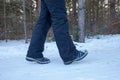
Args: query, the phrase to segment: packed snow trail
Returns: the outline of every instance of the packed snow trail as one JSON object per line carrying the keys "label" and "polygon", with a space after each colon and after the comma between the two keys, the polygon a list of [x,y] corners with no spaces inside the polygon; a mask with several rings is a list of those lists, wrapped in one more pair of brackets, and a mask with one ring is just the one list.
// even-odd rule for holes
{"label": "packed snow trail", "polygon": [[8,41],[8,43],[3,42],[5,41],[0,41],[0,80],[119,80],[120,78],[119,73],[120,75],[120,35],[111,35],[107,36],[96,36],[90,39],[86,39],[86,43],[78,43],[74,42],[78,50],[79,49],[86,49],[89,51],[89,55],[83,60],[79,62],[74,63],[70,65],[64,65],[60,57],[59,56],[58,50],[55,42],[46,43],[45,46],[44,56],[49,57],[47,58],[51,59],[51,63],[42,65],[40,64],[28,62],[25,59],[25,58],[29,44],[25,44],[23,40],[17,41]]}

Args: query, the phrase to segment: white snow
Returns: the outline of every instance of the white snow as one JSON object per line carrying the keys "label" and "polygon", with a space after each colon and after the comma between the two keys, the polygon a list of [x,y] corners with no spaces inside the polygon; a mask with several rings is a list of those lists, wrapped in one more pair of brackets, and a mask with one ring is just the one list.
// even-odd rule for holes
{"label": "white snow", "polygon": [[[0,80],[120,80],[120,34],[116,35],[112,35],[104,36],[98,35],[100,36],[91,37],[90,39],[86,39],[86,43],[78,43],[74,42],[78,50],[79,49],[86,49],[89,51],[89,55],[83,60],[79,62],[76,62],[70,65],[64,65],[60,57],[59,56],[58,50],[55,42],[49,42],[51,43],[46,42],[45,47],[44,55],[49,58],[51,59],[51,63],[42,65],[40,64],[28,62],[25,59],[25,55],[26,55],[29,44],[25,44],[24,41],[25,40],[13,41],[8,41],[8,43],[7,43],[4,41],[0,41]],[[101,38],[99,39],[96,38]]]}

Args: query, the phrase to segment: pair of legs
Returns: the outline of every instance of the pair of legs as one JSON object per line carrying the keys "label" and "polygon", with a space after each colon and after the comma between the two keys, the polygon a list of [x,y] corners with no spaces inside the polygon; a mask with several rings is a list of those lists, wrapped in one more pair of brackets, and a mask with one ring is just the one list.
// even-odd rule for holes
{"label": "pair of legs", "polygon": [[66,10],[65,5],[65,0],[41,0],[41,12],[38,20],[35,26],[32,36],[30,44],[27,55],[29,57],[36,58],[40,58],[44,57],[42,53],[44,50],[44,44],[46,39],[47,33],[50,27],[52,26],[53,28],[54,35],[57,45],[60,55],[63,61],[66,62],[74,59],[76,55],[77,51],[75,46],[74,45],[70,36],[69,35],[69,25],[68,23]]}

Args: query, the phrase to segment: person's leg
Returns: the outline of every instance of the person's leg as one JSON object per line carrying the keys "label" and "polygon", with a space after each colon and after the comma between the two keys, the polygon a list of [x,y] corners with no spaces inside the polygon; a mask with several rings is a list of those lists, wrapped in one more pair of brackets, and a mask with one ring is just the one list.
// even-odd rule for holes
{"label": "person's leg", "polygon": [[74,59],[76,56],[77,51],[75,46],[74,45],[70,36],[69,35],[69,30],[68,26],[69,27],[68,23],[66,10],[65,5],[65,1],[63,0],[45,0],[45,2],[49,10],[51,17],[52,23],[54,34],[56,41],[59,51],[61,57],[64,62],[66,62]]}
{"label": "person's leg", "polygon": [[38,58],[42,58],[43,56],[42,51],[43,53],[44,47],[44,45],[46,38],[47,33],[51,25],[50,13],[49,12],[46,6],[46,2],[45,4],[44,0],[41,0],[41,12],[38,20],[35,26],[32,36],[30,44],[27,55],[27,57]]}

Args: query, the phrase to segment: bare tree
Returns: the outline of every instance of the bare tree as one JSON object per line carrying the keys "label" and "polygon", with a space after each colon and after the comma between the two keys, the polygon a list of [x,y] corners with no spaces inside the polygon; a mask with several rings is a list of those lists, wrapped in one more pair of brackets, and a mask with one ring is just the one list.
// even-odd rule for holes
{"label": "bare tree", "polygon": [[115,14],[116,16],[115,6],[116,2],[115,4],[116,1],[114,0],[110,0],[110,18],[111,22],[110,20],[111,24],[113,22],[115,22]]}
{"label": "bare tree", "polygon": [[24,29],[25,39],[25,43],[28,43],[27,37],[27,33],[26,20],[26,12],[25,8],[26,10],[25,5],[25,0],[23,0],[23,15],[24,21],[23,19],[24,25]]}
{"label": "bare tree", "polygon": [[79,33],[79,42],[85,42],[84,29],[84,0],[78,0],[78,19]]}
{"label": "bare tree", "polygon": [[41,9],[40,4],[41,6],[41,0],[36,0],[36,10],[38,11],[38,15],[40,13]]}
{"label": "bare tree", "polygon": [[6,19],[6,1],[4,0],[4,28],[5,32],[4,30],[5,34],[4,33],[6,41],[7,43],[7,32]]}

